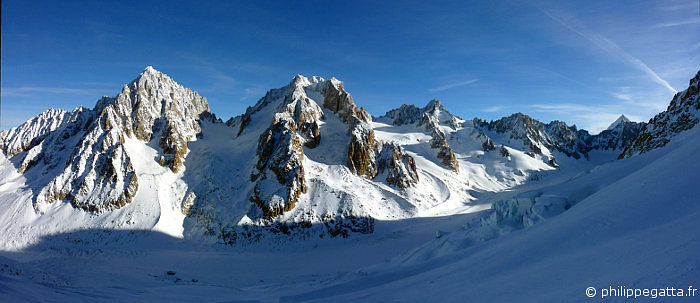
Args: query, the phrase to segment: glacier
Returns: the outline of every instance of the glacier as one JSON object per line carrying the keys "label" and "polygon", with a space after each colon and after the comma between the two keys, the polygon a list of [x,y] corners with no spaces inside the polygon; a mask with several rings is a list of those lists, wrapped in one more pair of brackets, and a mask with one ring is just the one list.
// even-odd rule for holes
{"label": "glacier", "polygon": [[449,112],[437,99],[423,107],[405,105],[376,118],[357,105],[340,80],[296,75],[288,85],[270,91],[242,115],[223,121],[210,112],[205,98],[149,66],[115,98],[102,97],[92,109],[80,107],[70,112],[51,109],[19,126],[0,133],[0,298],[4,301],[242,301],[462,301],[589,302],[585,288],[626,287],[655,288],[696,285],[699,272],[697,161],[690,160],[700,147],[697,137],[699,72],[671,102],[668,109],[646,123],[626,121],[623,116],[597,136],[560,121],[543,123],[519,113],[495,121],[465,120]]}

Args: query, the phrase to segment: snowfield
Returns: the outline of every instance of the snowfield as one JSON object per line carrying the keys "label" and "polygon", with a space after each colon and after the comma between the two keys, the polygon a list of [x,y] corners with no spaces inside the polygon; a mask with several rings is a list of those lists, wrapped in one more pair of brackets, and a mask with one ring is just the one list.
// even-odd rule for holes
{"label": "snowfield", "polygon": [[700,71],[690,82],[688,90],[677,93],[668,108],[647,123],[632,123],[622,116],[598,136],[556,120],[546,124],[519,113],[495,121],[465,120],[449,113],[437,99],[422,108],[406,104],[377,118],[356,106],[340,80],[296,76],[289,85],[270,91],[242,115],[223,122],[210,113],[206,99],[150,67],[113,98],[103,97],[93,109],[49,110],[17,127],[0,132],[0,302],[214,301],[219,302],[619,302],[630,300],[620,295],[610,296],[613,289],[683,289],[685,297],[636,298],[644,301],[697,302],[700,298],[700,190],[698,183],[700,165],[693,157],[700,153]]}
{"label": "snowfield", "polygon": [[[469,214],[378,222],[374,234],[354,236],[348,239],[319,239],[284,245],[237,248],[193,244],[158,232],[94,229],[43,237],[34,245],[19,251],[2,251],[0,259],[0,297],[5,301],[258,301],[410,301],[417,302],[434,300],[484,302],[504,301],[533,302],[561,301],[574,302],[599,302],[601,297],[590,299],[584,294],[587,287],[601,288],[622,286],[633,288],[697,287],[700,274],[700,208],[697,202],[700,192],[697,183],[698,162],[687,157],[700,152],[699,129],[695,128],[679,136],[665,147],[630,159],[605,163],[573,176],[548,175],[540,181],[484,197],[483,205],[498,201],[523,201],[510,216],[490,210]],[[674,298],[672,302],[696,302],[698,297]],[[551,217],[543,210],[535,210],[539,204],[550,208]],[[539,218],[531,225],[517,218]],[[618,296],[609,301],[625,301]],[[15,213],[2,211],[4,217]]]}

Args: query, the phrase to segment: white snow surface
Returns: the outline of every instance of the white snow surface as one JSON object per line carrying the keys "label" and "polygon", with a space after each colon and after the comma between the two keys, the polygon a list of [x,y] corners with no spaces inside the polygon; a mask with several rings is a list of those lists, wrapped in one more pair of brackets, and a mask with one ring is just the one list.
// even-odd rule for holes
{"label": "white snow surface", "polygon": [[[201,134],[188,140],[184,166],[176,172],[160,165],[158,144],[126,136],[122,145],[138,178],[138,193],[126,207],[95,214],[79,210],[67,203],[45,204],[39,213],[33,206],[34,192],[24,174],[17,173],[18,160],[0,155],[0,301],[172,301],[355,302],[359,301],[534,302],[588,302],[606,299],[586,297],[586,287],[666,288],[700,286],[700,214],[697,161],[691,160],[700,150],[700,127],[678,134],[666,146],[625,160],[612,161],[620,151],[592,151],[587,159],[576,160],[543,147],[541,155],[528,155],[529,146],[502,133],[486,132],[487,136],[510,153],[506,158],[496,150],[484,152],[480,129],[440,108],[434,116],[438,129],[443,132],[459,163],[459,174],[443,165],[431,145],[431,134],[418,123],[395,125],[383,117],[369,123],[378,141],[397,143],[415,162],[420,181],[405,190],[388,184],[380,175],[371,181],[353,174],[347,166],[348,125],[323,105],[323,85],[341,86],[339,80],[296,76],[288,86],[271,92],[251,109],[251,117],[239,136],[240,116],[230,124],[200,120]],[[302,99],[313,110],[320,123],[321,143],[315,148],[304,148],[303,163],[308,189],[291,210],[274,219],[278,222],[299,222],[328,215],[368,216],[377,220],[372,234],[354,234],[347,238],[311,237],[283,242],[261,241],[253,245],[219,246],[208,228],[255,223],[256,211],[249,198],[255,184],[250,181],[260,134]],[[48,110],[30,135],[13,134],[12,144],[20,148],[49,129],[59,127],[67,113]],[[196,219],[184,216],[193,200],[203,212]],[[556,155],[558,170],[546,163]],[[692,298],[674,298],[674,302],[697,301]]]}
{"label": "white snow surface", "polygon": [[[602,164],[573,175],[546,175],[543,180],[479,198],[485,204],[500,201],[519,201],[509,217],[502,209],[499,220],[495,210],[467,214],[379,222],[374,234],[342,239],[320,239],[273,247],[264,246],[241,248],[201,246],[156,232],[89,230],[44,237],[36,245],[20,251],[0,252],[0,298],[4,301],[189,301],[193,300],[287,302],[311,301],[326,302],[386,301],[509,302],[582,302],[601,301],[600,297],[590,299],[584,294],[587,287],[665,288],[669,287],[686,288],[699,283],[700,263],[697,254],[700,249],[700,206],[697,202],[700,191],[696,185],[700,163],[688,160],[688,156],[700,152],[699,128],[679,136],[665,147],[633,158]],[[531,225],[521,223],[538,215],[545,218]],[[534,210],[538,205],[548,206],[553,214]],[[673,298],[673,302],[694,302],[697,298]],[[552,207],[569,203],[569,209]],[[608,299],[613,302],[625,300],[619,297]],[[4,211],[3,216],[16,213]],[[13,183],[3,182],[6,188]]]}

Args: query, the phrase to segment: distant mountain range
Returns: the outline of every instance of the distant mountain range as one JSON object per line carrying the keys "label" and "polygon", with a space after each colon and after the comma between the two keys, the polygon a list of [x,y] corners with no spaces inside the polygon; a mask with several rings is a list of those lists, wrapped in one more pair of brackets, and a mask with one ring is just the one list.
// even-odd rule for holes
{"label": "distant mountain range", "polygon": [[581,169],[599,162],[634,156],[663,146],[677,134],[693,127],[698,121],[700,72],[691,80],[688,89],[675,95],[668,109],[645,123],[636,123],[622,116],[596,136],[558,120],[546,124],[520,113],[489,122],[479,119],[465,120],[450,113],[438,100],[430,100],[426,106],[404,105],[376,118],[357,105],[340,80],[295,76],[287,86],[271,90],[243,114],[224,122],[211,113],[205,98],[149,66],[137,78],[125,86],[117,96],[100,98],[92,109],[80,107],[70,112],[50,109],[20,125],[0,133],[2,183],[0,201],[16,214],[10,222],[0,222],[0,228],[7,234],[23,235],[22,241],[31,242],[44,234],[82,228],[128,228],[151,229],[199,241],[232,244],[270,238],[279,240],[373,232],[374,220],[391,220],[421,216],[445,215],[471,211],[466,203],[476,199],[477,193],[500,191],[529,182],[536,182],[539,176],[555,169]]}

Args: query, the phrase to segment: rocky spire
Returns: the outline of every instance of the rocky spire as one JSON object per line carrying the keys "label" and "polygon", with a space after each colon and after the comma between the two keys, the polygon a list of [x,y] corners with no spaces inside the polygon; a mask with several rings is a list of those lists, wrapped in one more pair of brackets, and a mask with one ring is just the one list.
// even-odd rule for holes
{"label": "rocky spire", "polygon": [[690,79],[688,88],[681,92],[676,93],[670,103],[666,110],[656,115],[644,126],[631,144],[625,148],[618,158],[624,158],[643,153],[666,145],[674,136],[695,126],[700,120],[700,70],[694,78]]}

